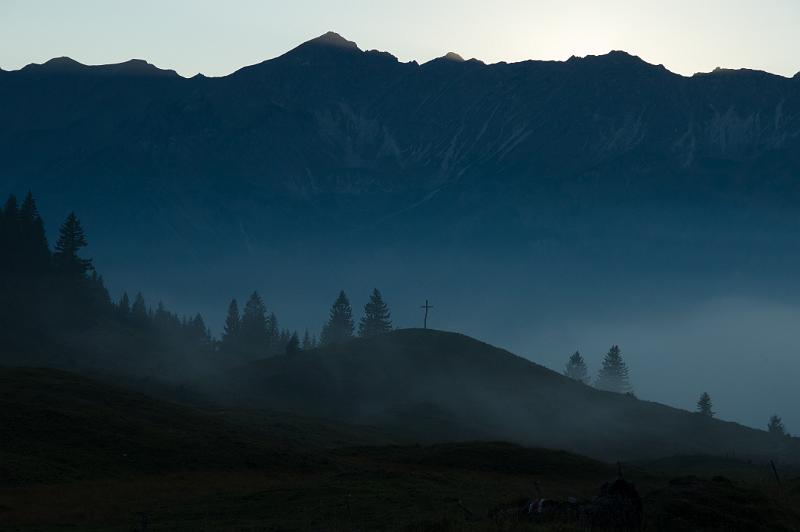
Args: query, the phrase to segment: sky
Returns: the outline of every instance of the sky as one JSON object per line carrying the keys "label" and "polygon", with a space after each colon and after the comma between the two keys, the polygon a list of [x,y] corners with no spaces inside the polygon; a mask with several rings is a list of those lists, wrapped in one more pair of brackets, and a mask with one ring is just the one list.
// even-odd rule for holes
{"label": "sky", "polygon": [[558,0],[408,0],[404,2],[368,0],[296,0],[288,1],[252,0],[0,0],[0,68],[11,70],[65,55],[87,64],[104,64],[139,58],[189,77],[197,73],[216,77],[279,55],[306,40],[332,30],[358,43],[361,48],[389,51],[402,60],[423,62],[452,51],[488,62],[546,59],[564,60],[573,55],[599,54],[621,49],[686,76],[718,67],[759,69],[790,77],[800,70],[800,0],[708,0],[636,1],[632,0],[582,1]]}

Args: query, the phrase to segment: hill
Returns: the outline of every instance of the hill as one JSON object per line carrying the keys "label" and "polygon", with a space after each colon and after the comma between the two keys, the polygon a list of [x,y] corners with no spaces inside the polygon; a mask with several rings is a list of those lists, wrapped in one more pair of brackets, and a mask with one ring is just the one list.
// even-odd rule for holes
{"label": "hill", "polygon": [[40,369],[0,368],[0,449],[3,457],[0,474],[4,484],[64,481],[102,477],[120,477],[187,470],[227,470],[249,467],[267,470],[284,467],[301,467],[304,462],[314,464],[313,453],[308,449],[301,451],[286,437],[227,421],[223,417],[150,397],[63,371]]}
{"label": "hill", "polygon": [[600,391],[505,351],[459,334],[410,328],[367,339],[360,339],[292,356],[276,357],[255,362],[232,377],[230,398],[246,404],[258,404],[289,411],[382,427],[399,436],[413,441],[500,440],[568,450],[613,461],[664,457],[679,454],[709,454],[780,459],[800,463],[800,447],[796,439],[777,438],[758,430],[618,394]]}
{"label": "hill", "polygon": [[[497,509],[512,508],[533,496],[593,498],[602,483],[616,475],[616,467],[563,451],[528,448],[502,443],[451,443],[429,446],[365,445],[364,429],[275,413],[263,417],[234,411],[205,411],[178,405],[66,372],[40,369],[4,368],[0,370],[0,521],[3,529],[48,531],[68,528],[85,531],[136,530],[355,530],[527,530],[534,529],[581,530],[573,518],[563,517],[538,525],[526,519],[498,517]],[[705,461],[708,478],[680,476],[687,459],[659,463],[657,476],[625,464],[625,476],[636,484],[643,498],[645,525],[648,530],[793,530],[800,522],[796,509],[798,483],[787,475],[784,492],[778,494],[770,477],[766,483],[749,473],[742,479],[736,473],[746,467],[738,462]],[[731,470],[731,478],[710,479]]]}

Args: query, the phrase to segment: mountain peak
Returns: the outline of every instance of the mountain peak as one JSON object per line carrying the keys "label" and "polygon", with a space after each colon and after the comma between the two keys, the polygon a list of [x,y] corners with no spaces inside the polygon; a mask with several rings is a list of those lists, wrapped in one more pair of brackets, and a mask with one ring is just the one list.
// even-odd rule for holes
{"label": "mountain peak", "polygon": [[457,53],[451,51],[442,56],[441,59],[456,62],[463,62],[465,61],[463,57]]}
{"label": "mountain peak", "polygon": [[23,68],[23,70],[32,69],[50,72],[74,72],[81,71],[87,68],[87,66],[69,57],[63,56],[54,58],[53,58],[41,64],[30,64]]}
{"label": "mountain peak", "polygon": [[336,32],[329,31],[324,34],[308,41],[302,44],[301,47],[304,47],[310,45],[322,46],[355,50],[359,50],[358,45],[354,42],[346,39]]}

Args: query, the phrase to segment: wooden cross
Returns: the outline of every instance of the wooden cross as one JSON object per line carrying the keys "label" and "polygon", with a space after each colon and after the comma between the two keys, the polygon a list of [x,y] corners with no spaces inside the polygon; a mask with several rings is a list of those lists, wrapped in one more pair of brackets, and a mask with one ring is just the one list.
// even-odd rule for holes
{"label": "wooden cross", "polygon": [[424,305],[419,308],[421,308],[425,309],[424,320],[424,329],[427,329],[427,321],[428,313],[429,309],[435,308],[433,306],[429,305],[427,298]]}

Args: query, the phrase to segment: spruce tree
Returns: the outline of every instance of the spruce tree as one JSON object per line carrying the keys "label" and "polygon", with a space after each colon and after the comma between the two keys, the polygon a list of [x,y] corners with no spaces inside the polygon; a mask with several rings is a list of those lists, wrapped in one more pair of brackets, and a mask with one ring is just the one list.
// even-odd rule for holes
{"label": "spruce tree", "polygon": [[629,381],[629,372],[627,366],[622,357],[620,349],[617,345],[613,345],[605,356],[596,383],[598,389],[620,393],[628,393],[632,391]]}
{"label": "spruce tree", "polygon": [[298,354],[301,350],[299,338],[297,332],[293,332],[290,337],[286,345],[285,352],[288,355]]}
{"label": "spruce tree", "polygon": [[83,259],[78,254],[79,250],[87,245],[85,234],[78,219],[74,213],[70,213],[60,228],[59,237],[56,243],[55,248],[54,259],[59,270],[64,273],[71,275],[85,276],[88,271],[92,269],[91,259]]}
{"label": "spruce tree", "polygon": [[[267,318],[267,329],[268,339],[267,350],[272,353],[277,354],[281,352],[282,346],[285,346],[285,342],[281,340],[281,335],[277,318],[274,312],[271,312]],[[286,339],[288,341],[288,335]]]}
{"label": "spruce tree", "polygon": [[352,314],[352,308],[344,291],[341,291],[339,295],[331,307],[328,321],[323,328],[321,335],[321,344],[328,345],[345,341],[353,337],[354,325]]}
{"label": "spruce tree", "polygon": [[253,292],[246,303],[242,316],[240,324],[240,337],[243,351],[250,358],[262,357],[270,352],[271,342],[270,334],[268,327],[265,304],[260,296],[257,292]]}
{"label": "spruce tree", "polygon": [[776,414],[771,416],[767,426],[768,432],[775,435],[780,436],[785,436],[787,435],[785,427],[782,421],[781,417]]}
{"label": "spruce tree", "polygon": [[0,272],[16,272],[19,270],[21,237],[20,233],[19,212],[16,196],[12,194],[8,198],[0,214]]}
{"label": "spruce tree", "polygon": [[200,349],[205,349],[211,345],[211,334],[209,330],[206,326],[201,314],[197,313],[193,319],[189,323],[188,327],[190,339],[194,347]]}
{"label": "spruce tree", "polygon": [[577,351],[571,355],[565,368],[564,375],[575,380],[585,383],[588,383],[589,379],[587,367],[583,358],[579,351]]}
{"label": "spruce tree", "polygon": [[127,292],[124,292],[119,302],[117,307],[120,317],[125,318],[129,317],[131,310],[129,298]]}
{"label": "spruce tree", "polygon": [[131,307],[131,316],[135,323],[140,326],[147,324],[149,320],[148,311],[145,300],[141,293],[138,292]]}
{"label": "spruce tree", "polygon": [[227,353],[233,353],[237,351],[239,346],[241,323],[237,300],[233,298],[229,305],[224,327],[221,340],[221,349]]}
{"label": "spruce tree", "polygon": [[309,350],[314,348],[314,345],[312,343],[311,337],[308,330],[306,329],[304,333],[304,334],[302,342],[302,350]]}
{"label": "spruce tree", "polygon": [[31,192],[29,190],[19,210],[19,214],[22,243],[21,251],[23,268],[29,273],[42,273],[48,269],[50,261],[50,253],[43,222]]}
{"label": "spruce tree", "polygon": [[700,397],[697,403],[697,412],[701,414],[708,417],[714,417],[715,413],[712,409],[713,407],[712,402],[710,396],[707,392],[703,392]]}
{"label": "spruce tree", "polygon": [[373,292],[364,308],[364,314],[359,325],[359,337],[369,337],[389,332],[392,328],[390,317],[390,312],[377,287]]}

